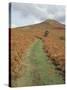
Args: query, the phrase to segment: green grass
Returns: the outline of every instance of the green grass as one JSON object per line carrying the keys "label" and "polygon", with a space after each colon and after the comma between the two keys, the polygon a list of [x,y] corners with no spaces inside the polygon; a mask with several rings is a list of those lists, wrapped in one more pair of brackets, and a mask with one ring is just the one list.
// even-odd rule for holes
{"label": "green grass", "polygon": [[64,80],[62,78],[60,74],[59,76],[59,71],[56,70],[55,67],[51,62],[51,60],[49,60],[46,54],[46,52],[45,54],[42,48],[44,47],[42,46],[43,44],[41,40],[37,40],[30,48],[27,52],[26,56],[25,57],[25,62],[27,65],[27,67],[25,72],[23,76],[17,80],[15,85],[13,86],[32,86],[43,85],[47,85],[60,84],[64,84]]}
{"label": "green grass", "polygon": [[[55,66],[49,61],[51,60],[48,60],[48,58],[44,52],[42,48],[42,41],[40,40],[38,40],[35,44],[31,50],[30,58],[32,66],[36,67],[33,69],[32,68],[32,73],[34,70],[33,77],[35,79],[35,83],[37,79],[38,81],[38,83],[34,85],[37,85],[40,84],[38,85],[42,84],[40,85],[51,84],[60,84],[64,83],[63,79],[62,78],[59,74],[57,70],[56,72]],[[39,81],[38,78],[34,76],[38,75],[39,77]],[[34,75],[35,74],[37,75]]]}

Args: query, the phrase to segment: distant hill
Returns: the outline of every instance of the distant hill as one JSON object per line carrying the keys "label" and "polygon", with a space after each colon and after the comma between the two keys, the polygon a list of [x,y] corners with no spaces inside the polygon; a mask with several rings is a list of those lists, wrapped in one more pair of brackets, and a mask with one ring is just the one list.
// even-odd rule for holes
{"label": "distant hill", "polygon": [[65,28],[65,25],[55,20],[49,19],[47,19],[47,20],[41,23],[41,25],[43,25],[47,27],[54,28],[61,28],[61,29]]}
{"label": "distant hill", "polygon": [[55,20],[51,19],[47,19],[47,20],[41,22],[41,23],[29,25],[21,27],[15,27],[18,28],[22,28],[26,29],[24,28],[28,29],[26,28],[37,27],[43,27],[47,28],[45,27],[50,28],[55,28],[64,29],[65,27],[65,25]]}

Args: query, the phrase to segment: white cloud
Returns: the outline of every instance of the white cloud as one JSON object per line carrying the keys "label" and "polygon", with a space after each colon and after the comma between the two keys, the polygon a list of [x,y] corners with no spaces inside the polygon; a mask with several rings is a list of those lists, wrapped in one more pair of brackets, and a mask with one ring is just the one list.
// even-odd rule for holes
{"label": "white cloud", "polygon": [[11,28],[14,28],[18,26],[14,24],[13,24],[12,23]]}
{"label": "white cloud", "polygon": [[31,4],[27,3],[29,4],[25,3],[27,4],[23,3],[12,3],[12,8],[11,6],[12,14],[11,13],[12,25],[13,23],[17,26],[23,26],[31,24],[34,24],[40,22],[49,18],[57,20],[60,22],[64,23],[65,21],[65,7],[61,5],[47,5],[35,4]]}
{"label": "white cloud", "polygon": [[51,14],[50,14],[46,17],[50,19],[55,19],[55,15]]}

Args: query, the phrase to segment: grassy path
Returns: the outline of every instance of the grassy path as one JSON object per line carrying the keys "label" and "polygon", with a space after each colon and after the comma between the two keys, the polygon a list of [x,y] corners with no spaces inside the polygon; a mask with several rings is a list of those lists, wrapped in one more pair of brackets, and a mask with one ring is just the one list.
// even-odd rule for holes
{"label": "grassy path", "polygon": [[33,45],[34,46],[31,46],[27,53],[26,57],[25,58],[25,62],[27,65],[27,69],[26,67],[25,72],[23,76],[23,77],[20,78],[16,81],[14,86],[35,86],[38,85],[36,86],[40,85],[44,85],[59,84],[63,84],[64,82],[62,78],[59,74],[57,70],[56,72],[55,66],[50,62],[52,61],[48,60],[48,58],[44,52],[42,48],[42,44],[43,45],[41,40],[37,40]]}

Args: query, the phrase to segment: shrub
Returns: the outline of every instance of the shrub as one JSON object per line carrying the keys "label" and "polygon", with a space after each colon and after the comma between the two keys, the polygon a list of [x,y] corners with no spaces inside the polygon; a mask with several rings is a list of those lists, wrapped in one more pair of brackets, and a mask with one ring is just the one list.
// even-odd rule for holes
{"label": "shrub", "polygon": [[49,32],[47,30],[46,32],[45,30],[44,37],[47,37]]}
{"label": "shrub", "polygon": [[66,37],[62,36],[61,35],[60,40],[65,40],[65,38]]}

